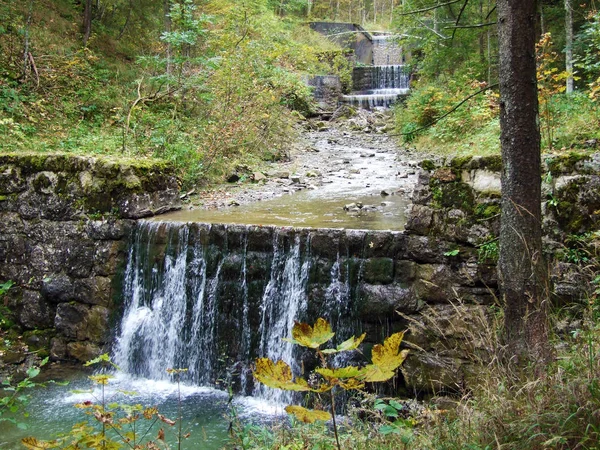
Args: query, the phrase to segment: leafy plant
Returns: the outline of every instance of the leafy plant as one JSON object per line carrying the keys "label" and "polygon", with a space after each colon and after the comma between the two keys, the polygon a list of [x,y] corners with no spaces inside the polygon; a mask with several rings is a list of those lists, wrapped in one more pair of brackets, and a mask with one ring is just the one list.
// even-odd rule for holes
{"label": "leafy plant", "polygon": [[9,422],[21,429],[27,429],[27,424],[18,417],[25,419],[30,416],[25,407],[31,397],[26,392],[37,386],[44,386],[32,380],[37,377],[41,370],[40,368],[48,363],[48,356],[40,362],[39,366],[33,366],[27,369],[24,380],[14,383],[11,377],[2,380],[0,388],[0,422]]}
{"label": "leafy plant", "polygon": [[498,240],[499,239],[495,238],[484,243],[479,246],[478,251],[478,258],[480,262],[484,262],[488,261],[495,262],[498,260],[499,252]]}
{"label": "leafy plant", "polygon": [[[160,428],[155,437],[150,437],[150,433],[158,422],[173,428],[179,421],[177,448],[181,449],[181,441],[190,435],[182,435],[181,422],[181,405],[178,420],[172,420],[160,414],[156,407],[146,407],[139,404],[133,404],[113,402],[107,394],[106,387],[113,377],[106,369],[119,369],[111,360],[108,354],[103,354],[87,362],[83,366],[101,365],[100,373],[88,377],[100,390],[99,396],[95,395],[93,390],[78,392],[89,393],[94,396],[94,401],[88,400],[74,406],[82,410],[90,419],[86,422],[75,424],[70,432],[65,436],[49,441],[44,441],[31,437],[24,438],[21,442],[27,448],[33,450],[56,448],[76,449],[80,448],[109,449],[131,448],[136,449],[150,449],[169,448],[165,441],[165,428]],[[186,369],[168,369],[168,372],[179,380],[179,374]],[[118,391],[119,394],[133,394],[130,392]]]}
{"label": "leafy plant", "polygon": [[299,377],[294,378],[290,366],[282,360],[275,362],[268,358],[257,358],[254,376],[260,383],[273,388],[301,392],[311,392],[318,395],[329,393],[330,411],[312,410],[296,405],[288,405],[285,410],[302,422],[309,423],[332,420],[337,448],[341,450],[335,413],[335,390],[349,391],[362,389],[366,382],[381,382],[391,379],[408,354],[408,350],[400,350],[404,332],[396,333],[385,339],[383,345],[377,344],[372,348],[372,362],[364,367],[350,366],[335,368],[330,361],[332,357],[341,353],[356,350],[365,338],[365,332],[357,338],[353,336],[334,348],[321,349],[321,346],[333,338],[335,334],[326,320],[320,317],[314,325],[296,322],[292,329],[292,337],[291,342],[314,351],[321,365],[309,376],[310,384],[306,379]]}
{"label": "leafy plant", "polygon": [[396,434],[401,435],[408,441],[413,440],[413,434],[412,429],[416,426],[416,421],[411,417],[405,418],[401,417],[406,407],[397,401],[392,399],[387,402],[381,399],[376,399],[374,405],[374,409],[382,412],[388,422],[384,424],[379,428],[379,432],[385,435],[390,434]]}

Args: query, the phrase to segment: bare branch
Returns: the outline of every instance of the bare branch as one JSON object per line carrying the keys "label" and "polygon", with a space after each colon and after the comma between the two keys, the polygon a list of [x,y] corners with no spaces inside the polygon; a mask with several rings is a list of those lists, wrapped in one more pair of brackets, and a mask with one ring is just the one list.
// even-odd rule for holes
{"label": "bare branch", "polygon": [[494,89],[499,86],[499,83],[494,83],[494,84],[487,86],[472,94],[468,96],[461,101],[457,104],[451,109],[441,116],[435,119],[431,122],[424,126],[416,129],[409,132],[403,133],[390,134],[389,136],[407,136],[423,130],[428,128],[432,126],[438,122],[452,113],[469,100],[479,94],[488,90]]}
{"label": "bare branch", "polygon": [[487,23],[476,24],[468,25],[462,25],[454,26],[444,27],[444,29],[459,29],[476,28],[480,28],[495,25],[498,23],[496,22],[489,22]]}
{"label": "bare branch", "polygon": [[465,0],[465,1],[462,6],[457,18],[455,22],[455,25],[451,38],[452,41],[454,39],[456,31],[463,13],[465,11],[466,7],[468,4],[469,0]]}
{"label": "bare branch", "polygon": [[415,14],[432,10],[445,6],[453,4],[460,2],[465,0],[451,0],[451,1],[433,6],[421,9],[398,14],[399,16],[403,16]]}

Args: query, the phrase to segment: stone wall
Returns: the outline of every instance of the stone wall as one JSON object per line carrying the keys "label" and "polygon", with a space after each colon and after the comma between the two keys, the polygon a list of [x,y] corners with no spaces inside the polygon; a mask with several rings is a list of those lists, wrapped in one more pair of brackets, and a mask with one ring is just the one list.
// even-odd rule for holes
{"label": "stone wall", "polygon": [[338,106],[340,96],[342,92],[342,88],[339,76],[330,75],[316,76],[309,79],[307,85],[313,88],[313,95],[320,110],[325,111],[334,111]]}
{"label": "stone wall", "polygon": [[310,22],[310,28],[326,36],[331,40],[339,45],[343,48],[348,48],[354,51],[356,62],[363,64],[372,64],[373,58],[373,45],[371,35],[360,26],[356,24],[337,22]]}
{"label": "stone wall", "polygon": [[[493,310],[502,306],[497,298],[496,262],[497,258],[500,211],[500,182],[501,160],[499,156],[456,158],[445,165],[423,160],[418,183],[414,192],[413,204],[406,227],[409,240],[426,243],[423,249],[413,252],[417,260],[429,255],[432,259],[428,266],[418,261],[415,283],[438,295],[421,310],[421,317],[411,317],[406,340],[413,352],[402,369],[410,388],[416,391],[428,391],[445,388],[459,389],[477,374],[477,363],[484,362],[493,349],[493,342],[489,339],[494,337]],[[559,305],[571,305],[584,302],[589,294],[593,272],[589,268],[600,244],[597,234],[600,223],[600,153],[584,154],[571,153],[567,155],[544,157],[543,180],[543,222],[545,254],[551,274],[553,302]],[[560,332],[568,331],[569,324],[561,324]],[[435,241],[439,248],[431,248]]]}
{"label": "stone wall", "polygon": [[156,161],[110,161],[100,158],[66,155],[24,154],[4,154],[0,159],[0,281],[12,280],[15,284],[4,298],[4,304],[23,333],[24,342],[30,351],[40,350],[42,355],[49,351],[54,360],[73,359],[84,361],[98,354],[110,340],[111,315],[121,290],[117,276],[123,260],[129,230],[134,219],[150,216],[175,208],[179,203],[178,181],[172,166]]}

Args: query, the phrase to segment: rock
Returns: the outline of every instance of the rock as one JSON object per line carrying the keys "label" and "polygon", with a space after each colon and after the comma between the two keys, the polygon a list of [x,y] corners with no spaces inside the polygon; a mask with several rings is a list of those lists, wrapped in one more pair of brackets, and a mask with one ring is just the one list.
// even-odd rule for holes
{"label": "rock", "polygon": [[301,181],[301,177],[298,175],[292,175],[290,178],[293,183],[300,183]]}
{"label": "rock", "polygon": [[441,357],[433,353],[417,352],[411,352],[400,368],[406,384],[406,388],[411,392],[428,393],[432,393],[436,394],[449,391],[452,392],[460,391],[464,384],[464,375],[461,369],[464,362],[456,358]]}
{"label": "rock", "polygon": [[290,172],[288,171],[275,171],[269,173],[269,177],[273,178],[284,179],[288,179],[290,176]]}
{"label": "rock", "polygon": [[58,332],[69,338],[80,340],[89,340],[93,342],[104,342],[108,332],[108,326],[109,310],[102,306],[90,306],[74,303],[62,303],[58,305],[55,321],[55,326]]}
{"label": "rock", "polygon": [[433,222],[434,210],[428,206],[418,204],[414,204],[410,210],[406,226],[406,229],[421,235],[429,235]]}
{"label": "rock", "polygon": [[240,206],[240,203],[235,199],[230,199],[227,204],[229,205],[227,206]]}
{"label": "rock", "polygon": [[266,176],[263,173],[259,172],[255,172],[252,174],[252,178],[254,182],[259,182],[265,180],[266,180]]}
{"label": "rock", "polygon": [[362,300],[360,310],[361,317],[366,320],[378,320],[379,317],[392,316],[398,311],[405,313],[416,313],[422,308],[423,304],[419,300],[411,289],[403,287],[397,284],[379,285],[365,284],[361,284],[360,293]]}
{"label": "rock", "polygon": [[59,360],[63,360],[67,358],[67,344],[63,338],[52,338],[51,343],[50,358],[55,361]]}
{"label": "rock", "polygon": [[42,296],[38,291],[24,290],[20,307],[19,320],[23,326],[30,329],[41,328],[50,328],[53,324],[55,311],[51,304],[45,301]]}
{"label": "rock", "polygon": [[6,364],[20,364],[24,362],[27,356],[25,351],[17,351],[12,349],[5,351],[2,355],[2,362]]}
{"label": "rock", "polygon": [[66,352],[71,359],[77,360],[81,362],[86,362],[97,357],[103,353],[102,349],[98,346],[92,343],[88,342],[71,342],[66,345]]}

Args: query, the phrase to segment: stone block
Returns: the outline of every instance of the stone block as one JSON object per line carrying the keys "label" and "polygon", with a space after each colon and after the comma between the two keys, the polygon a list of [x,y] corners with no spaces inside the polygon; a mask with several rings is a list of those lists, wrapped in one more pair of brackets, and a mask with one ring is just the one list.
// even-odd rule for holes
{"label": "stone block", "polygon": [[74,359],[83,363],[93,359],[97,357],[103,353],[102,349],[98,345],[88,342],[69,342],[66,346],[66,353],[70,359]]}
{"label": "stone block", "polygon": [[394,278],[394,261],[390,258],[378,257],[380,258],[370,258],[365,261],[363,275],[365,282],[372,284],[388,284],[392,282]]}
{"label": "stone block", "polygon": [[30,329],[39,328],[48,328],[52,326],[55,312],[55,307],[44,299],[38,291],[24,290],[19,310],[19,322],[25,327]]}

